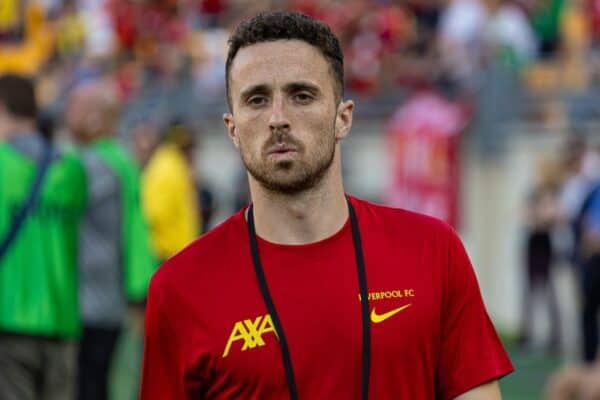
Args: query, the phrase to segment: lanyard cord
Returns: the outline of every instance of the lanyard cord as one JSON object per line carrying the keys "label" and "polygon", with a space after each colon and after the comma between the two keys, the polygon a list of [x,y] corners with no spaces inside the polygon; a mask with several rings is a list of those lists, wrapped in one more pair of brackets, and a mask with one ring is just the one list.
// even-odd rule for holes
{"label": "lanyard cord", "polygon": [[[280,344],[285,374],[291,400],[299,400],[298,393],[290,354],[287,341],[271,295],[269,291],[258,251],[253,212],[253,205],[251,204],[248,211],[248,229],[253,263],[256,275],[263,299],[273,322]],[[358,276],[361,306],[362,322],[363,350],[362,383],[361,400],[368,400],[370,369],[371,348],[370,337],[370,328],[367,283],[361,238],[355,211],[349,200],[347,200],[352,231]]]}

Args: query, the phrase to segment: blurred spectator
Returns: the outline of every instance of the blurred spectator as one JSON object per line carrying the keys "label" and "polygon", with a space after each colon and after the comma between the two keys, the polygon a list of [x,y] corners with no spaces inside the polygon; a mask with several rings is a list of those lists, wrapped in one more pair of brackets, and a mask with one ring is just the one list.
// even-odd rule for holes
{"label": "blurred spectator", "polygon": [[79,311],[77,305],[77,248],[78,228],[86,197],[85,174],[81,163],[74,155],[53,146],[36,132],[36,117],[37,109],[32,81],[19,76],[8,75],[0,77],[0,188],[0,244],[0,281],[0,398],[8,400],[32,400],[37,399],[70,400],[74,397],[76,343],[80,330]]}
{"label": "blurred spectator", "polygon": [[217,26],[223,23],[222,18],[224,13],[228,10],[229,6],[229,1],[225,0],[200,0],[196,2],[197,4],[197,10],[199,13],[198,17],[199,19],[199,24],[204,27],[212,28]]}
{"label": "blurred spectator", "polygon": [[489,48],[487,52],[491,53],[491,57],[498,59],[506,65],[517,70],[534,61],[537,55],[537,40],[528,20],[528,16],[523,6],[519,4],[518,0],[486,0],[490,18],[486,33]]}
{"label": "blurred spectator", "polygon": [[585,361],[590,362],[596,358],[598,343],[598,319],[597,315],[600,304],[600,280],[598,262],[597,235],[597,208],[599,207],[597,194],[600,190],[600,157],[597,151],[587,146],[584,140],[577,138],[567,143],[563,152],[563,161],[567,175],[561,195],[561,211],[564,219],[572,228],[572,235],[570,240],[572,260],[577,269],[581,292],[582,306],[580,318],[582,333],[582,354]]}
{"label": "blurred spectator", "polygon": [[199,223],[200,213],[193,169],[193,157],[195,145],[195,139],[190,127],[180,121],[175,120],[167,127],[163,141],[157,148],[149,161],[143,174],[142,187],[142,200],[145,213],[149,221],[154,249],[161,262],[166,260],[178,252],[195,239],[201,231],[201,227]]}
{"label": "blurred spectator", "polygon": [[530,344],[533,331],[533,311],[532,296],[538,290],[542,290],[545,294],[550,320],[548,350],[554,353],[558,352],[560,343],[560,320],[557,294],[552,279],[551,270],[555,261],[555,253],[552,241],[552,232],[559,222],[560,212],[558,197],[558,192],[560,176],[557,165],[549,159],[543,159],[539,162],[536,181],[528,197],[526,218],[527,230],[525,242],[525,249],[526,283],[524,292],[520,341],[521,345]]}
{"label": "blurred spectator", "polygon": [[223,87],[225,87],[225,66],[228,32],[222,29],[213,29],[213,30],[195,34],[190,36],[187,44],[189,53],[191,57],[193,79],[196,83],[196,89],[198,93],[198,97],[200,101],[209,101],[222,94]]}
{"label": "blurred spectator", "polygon": [[66,115],[68,127],[81,146],[88,184],[88,200],[81,228],[79,247],[80,305],[84,328],[79,351],[79,376],[78,399],[83,400],[108,399],[108,373],[113,354],[125,320],[127,305],[144,301],[151,276],[157,266],[150,247],[149,232],[141,211],[139,171],[134,160],[114,138],[119,105],[116,88],[109,82],[100,80],[77,87],[70,99]]}
{"label": "blurred spectator", "polygon": [[438,42],[440,54],[440,62],[442,70],[446,71],[451,79],[460,87],[461,91],[472,92],[479,86],[481,79],[481,73],[485,47],[485,28],[488,18],[488,12],[482,0],[449,0],[448,7],[442,12],[438,35]]}
{"label": "blurred spectator", "polygon": [[593,181],[583,170],[583,164],[586,153],[586,142],[577,136],[565,143],[562,153],[562,167],[565,175],[560,196],[561,211],[564,219],[573,225],[585,198],[593,185]]}
{"label": "blurred spectator", "polygon": [[79,11],[86,27],[85,46],[85,52],[88,57],[109,57],[113,55],[116,50],[115,29],[108,7],[110,0],[77,0],[79,7]]}
{"label": "blurred spectator", "polygon": [[581,260],[579,259],[580,221],[578,221],[582,207],[586,199],[593,188],[597,179],[595,176],[596,172],[591,161],[594,157],[590,155],[586,141],[578,135],[566,142],[562,151],[562,165],[564,176],[560,196],[561,215],[564,223],[568,224],[570,237],[568,240],[569,245],[567,250],[569,257],[577,267],[581,267]]}
{"label": "blurred spectator", "polygon": [[413,44],[418,54],[426,54],[433,46],[440,19],[442,12],[442,6],[443,0],[409,0],[407,3],[415,17],[416,30]]}
{"label": "blurred spectator", "polygon": [[561,45],[562,71],[565,88],[573,92],[583,92],[587,89],[590,78],[590,65],[591,58],[589,54],[590,48],[590,36],[588,18],[583,4],[583,0],[570,0],[564,6],[561,17]]}
{"label": "blurred spectator", "polygon": [[187,32],[186,19],[179,14],[179,6],[176,1],[145,1],[121,0],[105,0],[106,18],[110,21],[106,23],[112,25],[119,47],[122,49],[134,52],[141,58],[150,58],[156,56],[158,49],[157,45],[164,43],[174,46],[182,42],[186,36]]}
{"label": "blurred spectator", "polygon": [[159,138],[158,128],[153,124],[148,122],[144,122],[136,125],[132,129],[132,150],[137,162],[143,169],[147,164],[156,148]]}
{"label": "blurred spectator", "polygon": [[54,32],[48,23],[43,9],[35,1],[3,0],[0,18],[0,73],[7,72],[12,72],[28,74],[36,74],[52,53],[54,44]]}
{"label": "blurred spectator", "polygon": [[49,112],[45,111],[39,111],[37,119],[37,131],[47,140],[52,140],[54,136],[55,126],[55,121],[53,116]]}
{"label": "blurred spectator", "polygon": [[460,219],[459,210],[460,164],[459,141],[468,121],[468,116],[461,104],[446,96],[436,87],[416,89],[403,104],[396,110],[387,127],[387,146],[392,172],[389,186],[386,191],[386,204],[436,217],[457,228]]}
{"label": "blurred spectator", "polygon": [[566,0],[534,0],[535,6],[533,10],[532,21],[532,25],[539,39],[539,53],[542,58],[550,58],[556,56],[561,44],[561,19]]}
{"label": "blurred spectator", "polygon": [[579,239],[579,258],[582,263],[582,292],[583,296],[582,301],[583,356],[585,362],[590,363],[597,359],[599,342],[598,315],[600,308],[600,181],[596,180],[592,188],[584,200],[576,224],[576,235]]}
{"label": "blurred spectator", "polygon": [[[580,20],[587,15],[593,28],[595,0],[582,0],[584,12],[568,12],[579,9],[562,0],[411,0],[404,2],[374,2],[366,0],[331,0],[323,2],[312,0],[271,1],[209,0],[174,1],[170,0],[31,0],[27,1],[5,0],[0,19],[0,70],[26,71],[39,74],[46,82],[47,62],[54,63],[53,76],[59,87],[51,92],[59,96],[80,79],[108,72],[117,74],[124,98],[155,98],[157,91],[166,92],[166,99],[184,88],[195,92],[191,101],[174,103],[211,105],[223,97],[223,70],[225,43],[230,23],[259,11],[282,7],[298,10],[324,20],[335,29],[347,54],[346,85],[352,92],[371,97],[396,93],[417,79],[430,81],[442,72],[460,92],[471,95],[485,82],[501,82],[496,85],[510,93],[516,88],[484,74],[487,54],[486,44],[494,35],[499,55],[504,61],[519,62],[529,59],[532,46],[537,47],[537,41],[532,42],[526,14],[532,12],[537,35],[541,38],[544,54],[555,54],[559,46],[569,58],[563,79],[580,88],[587,80],[586,68],[579,66],[587,56],[579,38],[587,32]],[[181,71],[188,73],[183,85],[172,84]],[[529,80],[536,83],[541,76],[550,76],[546,71]],[[177,89],[172,91],[166,82]],[[501,100],[498,104],[512,103]]]}
{"label": "blurred spectator", "polygon": [[213,191],[204,183],[201,183],[197,186],[198,190],[198,202],[201,213],[200,212],[200,217],[199,224],[202,228],[201,233],[206,233],[211,227],[214,215],[217,211],[217,205],[215,200]]}
{"label": "blurred spectator", "polygon": [[374,95],[381,90],[380,86],[390,83],[385,81],[388,71],[386,70],[388,59],[411,41],[415,32],[414,22],[407,8],[394,5],[382,5],[365,11],[358,21],[357,29],[353,34],[349,43],[347,67],[347,87],[362,95]]}
{"label": "blurred spectator", "polygon": [[14,42],[23,40],[24,32],[24,22],[23,18],[25,7],[25,3],[18,0],[6,0],[2,5],[2,12],[0,15],[0,40],[3,42]]}
{"label": "blurred spectator", "polygon": [[600,82],[600,0],[582,0],[583,4],[584,15],[586,16],[589,29],[589,36],[591,50],[590,53],[590,66],[591,78],[596,85]]}
{"label": "blurred spectator", "polygon": [[598,46],[600,43],[600,0],[582,0],[583,6],[586,12],[585,13],[588,19],[589,23],[589,27],[591,39],[594,46]]}
{"label": "blurred spectator", "polygon": [[87,29],[82,15],[77,8],[75,0],[68,0],[65,4],[62,14],[58,20],[56,29],[57,33],[57,52],[62,58],[67,59],[79,56],[83,51],[85,44]]}
{"label": "blurred spectator", "polygon": [[483,53],[480,68],[480,80],[476,88],[478,90],[474,99],[475,116],[473,130],[481,150],[488,156],[498,155],[503,149],[508,135],[507,124],[517,120],[522,109],[521,76],[522,70],[532,62],[537,54],[536,41],[524,10],[516,1],[508,0],[485,0],[488,23],[484,32]]}

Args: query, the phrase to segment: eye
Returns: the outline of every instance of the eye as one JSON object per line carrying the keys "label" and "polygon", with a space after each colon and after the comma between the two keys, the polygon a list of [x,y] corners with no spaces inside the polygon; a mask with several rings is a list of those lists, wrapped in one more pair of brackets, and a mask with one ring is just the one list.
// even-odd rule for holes
{"label": "eye", "polygon": [[264,96],[255,95],[248,98],[247,103],[251,106],[255,107],[259,107],[267,103],[267,98]]}
{"label": "eye", "polygon": [[300,92],[293,95],[293,100],[301,104],[306,104],[310,103],[313,99],[313,95],[307,92]]}

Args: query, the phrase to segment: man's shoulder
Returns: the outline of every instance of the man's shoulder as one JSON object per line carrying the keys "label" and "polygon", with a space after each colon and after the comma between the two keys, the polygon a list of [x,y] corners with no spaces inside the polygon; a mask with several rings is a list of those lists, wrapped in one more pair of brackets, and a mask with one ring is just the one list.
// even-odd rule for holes
{"label": "man's shoulder", "polygon": [[208,281],[215,269],[232,262],[240,252],[245,243],[244,230],[244,212],[240,211],[194,241],[178,253],[162,264],[152,278],[152,285],[156,290],[173,285],[178,286],[192,277],[197,281]]}
{"label": "man's shoulder", "polygon": [[56,147],[56,154],[51,168],[59,169],[63,171],[59,174],[62,179],[77,186],[79,186],[86,183],[87,179],[84,163],[80,155],[73,149],[69,147],[62,147],[60,148]]}
{"label": "man's shoulder", "polygon": [[454,235],[454,230],[449,224],[437,218],[404,209],[385,206],[351,196],[352,204],[356,207],[359,220],[365,220],[383,230],[387,232],[409,233],[414,236],[438,234],[443,236],[450,235]]}

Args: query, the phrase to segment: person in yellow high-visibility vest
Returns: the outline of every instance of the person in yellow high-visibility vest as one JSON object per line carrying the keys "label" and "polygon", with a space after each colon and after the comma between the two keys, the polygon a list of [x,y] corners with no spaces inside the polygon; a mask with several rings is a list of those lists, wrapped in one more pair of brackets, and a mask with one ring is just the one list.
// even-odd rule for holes
{"label": "person in yellow high-visibility vest", "polygon": [[160,261],[164,261],[178,252],[195,239],[201,231],[198,200],[192,168],[192,155],[194,147],[194,139],[189,128],[182,123],[173,122],[167,129],[165,138],[155,151],[148,163],[142,177],[142,199],[143,209],[150,226],[152,241],[155,253]]}

